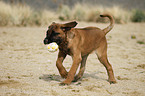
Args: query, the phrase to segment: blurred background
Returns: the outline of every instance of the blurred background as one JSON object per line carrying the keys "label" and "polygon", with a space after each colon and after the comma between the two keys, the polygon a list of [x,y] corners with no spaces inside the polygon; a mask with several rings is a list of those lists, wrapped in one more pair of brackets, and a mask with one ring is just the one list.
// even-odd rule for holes
{"label": "blurred background", "polygon": [[79,21],[90,22],[97,22],[106,23],[107,21],[106,19],[102,19],[98,16],[101,14],[106,13],[112,14],[115,19],[116,23],[123,24],[130,22],[145,22],[145,8],[144,3],[145,5],[145,0],[0,0],[0,26],[40,26],[47,25],[53,21],[59,21],[57,20],[64,21],[75,20]]}

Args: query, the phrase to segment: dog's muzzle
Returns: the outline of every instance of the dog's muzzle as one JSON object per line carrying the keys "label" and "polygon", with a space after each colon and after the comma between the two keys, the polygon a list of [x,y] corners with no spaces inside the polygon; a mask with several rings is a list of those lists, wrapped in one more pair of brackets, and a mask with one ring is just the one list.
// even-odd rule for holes
{"label": "dog's muzzle", "polygon": [[45,43],[43,44],[49,44],[49,41],[46,37],[43,42]]}

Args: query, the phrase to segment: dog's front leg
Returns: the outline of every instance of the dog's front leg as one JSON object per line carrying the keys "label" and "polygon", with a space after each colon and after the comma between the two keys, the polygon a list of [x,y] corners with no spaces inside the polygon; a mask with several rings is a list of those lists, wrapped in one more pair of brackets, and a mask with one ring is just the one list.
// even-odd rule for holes
{"label": "dog's front leg", "polygon": [[62,64],[62,63],[66,56],[66,54],[61,51],[59,51],[58,56],[56,63],[56,65],[58,69],[61,76],[61,77],[66,78],[68,73],[65,68]]}
{"label": "dog's front leg", "polygon": [[69,85],[74,79],[74,77],[75,75],[79,65],[82,59],[81,56],[81,54],[77,54],[79,53],[73,55],[73,63],[71,68],[65,81],[64,81],[59,85]]}

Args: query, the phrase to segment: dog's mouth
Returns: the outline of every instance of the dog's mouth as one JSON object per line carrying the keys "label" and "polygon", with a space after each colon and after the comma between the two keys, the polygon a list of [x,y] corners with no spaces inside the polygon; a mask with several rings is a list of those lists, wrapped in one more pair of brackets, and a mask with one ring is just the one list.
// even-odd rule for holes
{"label": "dog's mouth", "polygon": [[48,44],[53,43],[51,42],[56,42],[58,46],[59,45],[61,44],[63,40],[59,37],[56,39],[50,40],[52,39],[48,40],[47,38],[43,39],[45,40],[43,41],[45,45]]}
{"label": "dog's mouth", "polygon": [[62,43],[62,39],[60,37],[58,40],[54,40],[52,41],[57,43],[57,45],[60,45]]}

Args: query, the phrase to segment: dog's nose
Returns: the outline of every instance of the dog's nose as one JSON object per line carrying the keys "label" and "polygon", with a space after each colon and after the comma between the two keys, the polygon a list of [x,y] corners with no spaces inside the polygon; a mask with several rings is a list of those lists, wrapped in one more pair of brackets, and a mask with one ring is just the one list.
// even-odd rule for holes
{"label": "dog's nose", "polygon": [[48,39],[44,39],[44,44],[48,44]]}

